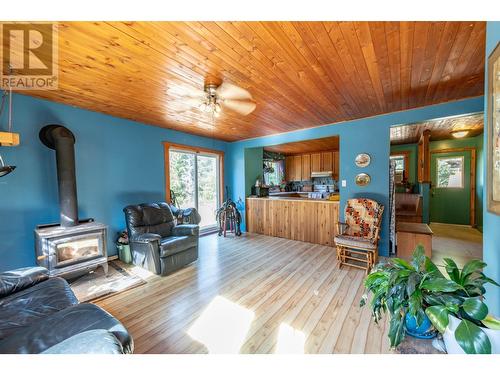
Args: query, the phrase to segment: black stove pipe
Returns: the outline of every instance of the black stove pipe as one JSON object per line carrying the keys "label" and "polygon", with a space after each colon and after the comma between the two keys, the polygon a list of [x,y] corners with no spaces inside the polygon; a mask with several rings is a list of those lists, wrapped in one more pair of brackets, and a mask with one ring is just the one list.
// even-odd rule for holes
{"label": "black stove pipe", "polygon": [[71,227],[79,224],[78,215],[78,209],[75,168],[75,157],[74,150],[75,138],[72,132],[64,126],[55,124],[45,126],[40,130],[39,137],[43,144],[49,148],[56,150],[57,173],[60,210],[60,225],[63,227]]}

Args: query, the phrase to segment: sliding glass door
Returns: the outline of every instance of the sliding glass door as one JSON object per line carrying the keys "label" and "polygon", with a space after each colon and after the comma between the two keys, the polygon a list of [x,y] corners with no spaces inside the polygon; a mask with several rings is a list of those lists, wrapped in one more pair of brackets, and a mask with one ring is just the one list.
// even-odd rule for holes
{"label": "sliding glass door", "polygon": [[178,207],[183,208],[196,207],[202,219],[200,223],[201,230],[205,230],[216,227],[215,212],[220,203],[219,201],[220,193],[219,189],[220,185],[219,154],[201,153],[185,150],[169,149],[170,177],[170,189],[173,193]]}

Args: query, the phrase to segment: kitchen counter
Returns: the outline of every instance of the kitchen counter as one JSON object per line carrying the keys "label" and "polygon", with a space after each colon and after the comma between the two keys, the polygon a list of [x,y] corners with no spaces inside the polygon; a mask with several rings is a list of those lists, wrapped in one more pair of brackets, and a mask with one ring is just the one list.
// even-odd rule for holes
{"label": "kitchen counter", "polygon": [[303,201],[321,202],[334,203],[338,203],[338,201],[331,200],[327,199],[321,199],[304,197],[297,196],[299,197],[279,196],[270,196],[268,197],[249,197],[246,199],[250,199],[271,200],[285,200],[296,201],[294,200]]}
{"label": "kitchen counter", "polygon": [[246,200],[246,227],[247,231],[266,235],[325,245],[330,246],[334,246],[333,239],[336,233],[337,227],[339,220],[339,202],[322,199],[314,199],[295,197],[278,197],[261,198],[257,197],[248,197]]}

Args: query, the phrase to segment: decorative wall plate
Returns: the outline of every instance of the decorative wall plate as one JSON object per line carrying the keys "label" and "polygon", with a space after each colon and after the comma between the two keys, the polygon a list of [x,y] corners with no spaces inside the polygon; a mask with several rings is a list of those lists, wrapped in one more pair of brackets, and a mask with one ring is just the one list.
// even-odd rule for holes
{"label": "decorative wall plate", "polygon": [[370,164],[371,160],[371,158],[369,154],[365,153],[361,153],[356,156],[355,161],[356,166],[361,167],[361,168],[366,167]]}
{"label": "decorative wall plate", "polygon": [[367,186],[371,181],[371,176],[365,173],[361,173],[357,175],[356,176],[355,181],[358,186]]}

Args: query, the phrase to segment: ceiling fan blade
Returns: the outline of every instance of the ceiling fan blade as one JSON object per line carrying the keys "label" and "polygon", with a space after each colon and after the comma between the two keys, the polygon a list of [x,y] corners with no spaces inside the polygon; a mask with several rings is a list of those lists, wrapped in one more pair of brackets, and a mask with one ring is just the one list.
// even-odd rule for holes
{"label": "ceiling fan blade", "polygon": [[227,108],[236,112],[244,116],[249,114],[255,110],[256,106],[255,102],[245,100],[241,100],[225,99],[223,102],[223,106],[227,107]]}
{"label": "ceiling fan blade", "polygon": [[240,100],[249,100],[253,99],[251,94],[246,90],[238,86],[228,83],[222,83],[216,90],[217,95],[221,98],[225,99]]}
{"label": "ceiling fan blade", "polygon": [[167,93],[173,95],[181,97],[203,98],[206,97],[206,93],[202,90],[187,86],[172,86],[167,89]]}

